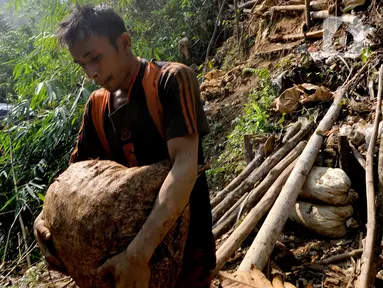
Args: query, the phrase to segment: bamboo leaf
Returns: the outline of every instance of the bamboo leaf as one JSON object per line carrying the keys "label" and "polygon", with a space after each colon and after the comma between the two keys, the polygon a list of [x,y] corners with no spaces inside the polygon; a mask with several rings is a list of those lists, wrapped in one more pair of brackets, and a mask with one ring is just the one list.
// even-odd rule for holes
{"label": "bamboo leaf", "polygon": [[0,210],[0,212],[4,211],[5,209],[6,208],[16,199],[18,195],[16,194],[14,194],[5,204]]}
{"label": "bamboo leaf", "polygon": [[46,201],[45,200],[45,196],[43,194],[39,193],[37,193],[37,195],[42,202]]}
{"label": "bamboo leaf", "polygon": [[34,191],[27,185],[26,184],[25,188],[29,195],[36,200],[40,199],[36,196],[36,195]]}

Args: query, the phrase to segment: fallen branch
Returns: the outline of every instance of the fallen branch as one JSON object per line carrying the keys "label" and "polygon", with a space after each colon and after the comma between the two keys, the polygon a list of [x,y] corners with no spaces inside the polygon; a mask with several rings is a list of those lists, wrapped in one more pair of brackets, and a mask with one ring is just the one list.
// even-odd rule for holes
{"label": "fallen branch", "polygon": [[333,103],[310,139],[295,167],[282,190],[279,196],[267,217],[244,259],[239,267],[240,271],[248,271],[253,264],[258,268],[263,270],[270,256],[276,242],[294,206],[299,193],[302,188],[322,145],[324,137],[317,132],[330,130],[334,122],[338,117],[342,106],[341,101],[346,93],[346,88],[340,88],[335,94]]}
{"label": "fallen branch", "polygon": [[212,209],[224,199],[227,194],[228,194],[241,184],[251,173],[256,168],[260,165],[261,165],[264,159],[264,149],[261,148],[258,155],[254,158],[240,174],[227,185],[224,189],[217,193],[217,195],[211,200],[210,204]]}
{"label": "fallen branch", "polygon": [[363,249],[357,249],[350,252],[337,255],[329,257],[330,258],[320,260],[315,262],[314,264],[323,265],[327,265],[332,263],[349,259],[353,257],[358,257],[363,254]]}
{"label": "fallen branch", "polygon": [[213,230],[214,237],[217,239],[229,230],[235,223],[241,213],[245,213],[255,206],[260,198],[265,194],[275,181],[278,177],[286,168],[291,163],[301,154],[303,150],[306,145],[306,142],[300,142],[289,154],[272,169],[264,179],[256,188],[252,190],[247,198],[243,203],[240,210],[236,213],[233,213],[223,220],[221,219],[225,217],[223,217],[219,220],[220,224],[216,226]]}
{"label": "fallen branch", "polygon": [[[304,33],[298,33],[296,34],[292,34],[282,35],[274,37],[270,37],[269,40],[271,42],[289,41],[293,41],[297,40],[304,39],[305,35]],[[324,30],[320,30],[318,31],[310,32],[306,33],[306,38],[309,39],[319,39],[323,37],[323,34]]]}
{"label": "fallen branch", "polygon": [[295,136],[277,151],[269,157],[255,170],[250,174],[246,180],[245,180],[222,201],[212,210],[213,223],[219,220],[226,211],[234,204],[235,204],[242,195],[254,188],[254,185],[259,181],[263,179],[273,167],[285,157],[307,134],[311,130],[312,126],[312,122],[308,122]]}
{"label": "fallen branch", "polygon": [[223,266],[226,262],[236,250],[240,247],[242,243],[256,226],[265,214],[270,209],[281,190],[291,172],[295,165],[296,161],[294,161],[282,172],[261,200],[249,213],[242,222],[233,232],[229,237],[216,252],[217,262],[216,267],[213,273],[214,276]]}
{"label": "fallen branch", "polygon": [[375,201],[374,178],[373,164],[374,158],[374,153],[377,140],[379,125],[381,117],[381,106],[383,87],[383,64],[379,71],[379,86],[378,90],[376,112],[372,134],[369,145],[366,157],[366,187],[367,209],[367,234],[362,257],[362,261],[361,272],[357,281],[357,287],[361,288],[364,287],[373,287],[373,277],[375,277],[376,273],[374,274],[373,264],[375,259],[375,255],[374,251],[375,247],[377,227],[376,226],[376,210]]}
{"label": "fallen branch", "polygon": [[365,169],[366,169],[366,161],[363,156],[359,151],[353,144],[350,140],[349,143],[349,144],[351,148],[351,150],[354,156],[361,166]]}
{"label": "fallen branch", "polygon": [[304,4],[302,5],[297,5],[279,6],[274,6],[270,8],[270,11],[273,12],[277,12],[294,11],[305,11],[306,7]]}

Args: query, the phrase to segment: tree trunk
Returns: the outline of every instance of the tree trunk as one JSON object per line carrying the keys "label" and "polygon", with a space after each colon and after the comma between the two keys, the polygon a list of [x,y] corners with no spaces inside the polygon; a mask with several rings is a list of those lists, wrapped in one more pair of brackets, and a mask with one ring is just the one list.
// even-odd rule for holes
{"label": "tree trunk", "polygon": [[217,264],[213,274],[214,275],[223,267],[226,262],[236,250],[240,247],[242,243],[256,226],[265,214],[270,209],[281,190],[292,170],[294,166],[297,161],[294,161],[280,174],[278,178],[268,190],[264,197],[261,200],[249,213],[242,222],[222,245],[217,251],[216,255],[217,257]]}
{"label": "tree trunk", "polygon": [[312,127],[313,122],[308,122],[295,136],[277,151],[265,160],[259,168],[253,171],[245,181],[244,181],[234,190],[221,202],[213,209],[212,213],[213,219],[213,223],[219,220],[222,216],[231,206],[235,204],[242,195],[254,188],[254,186],[258,181],[262,180],[273,167],[285,157],[285,155],[291,151],[308,133]]}
{"label": "tree trunk", "polygon": [[378,135],[379,125],[381,117],[381,106],[383,87],[383,64],[379,71],[379,85],[377,99],[376,114],[372,134],[366,156],[366,186],[367,208],[367,235],[365,244],[363,248],[361,272],[358,278],[357,283],[357,288],[372,287],[374,283],[373,279],[376,274],[375,270],[373,267],[375,258],[376,228],[376,211],[375,200],[374,177],[373,165],[375,145],[376,145]]}
{"label": "tree trunk", "polygon": [[318,132],[330,130],[334,122],[338,117],[342,106],[341,101],[346,92],[346,88],[340,88],[335,94],[334,101],[323,119],[309,141],[290,176],[287,181],[273,207],[269,213],[258,234],[241,264],[238,270],[245,271],[249,271],[253,263],[258,269],[263,270],[270,256],[276,242],[294,206],[299,193],[303,186],[308,174],[312,167],[322,145],[324,137]]}

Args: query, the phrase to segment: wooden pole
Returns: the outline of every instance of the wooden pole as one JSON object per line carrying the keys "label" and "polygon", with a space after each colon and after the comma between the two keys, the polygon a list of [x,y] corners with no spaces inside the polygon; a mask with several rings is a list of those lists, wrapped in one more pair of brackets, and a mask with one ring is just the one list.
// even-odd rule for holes
{"label": "wooden pole", "polygon": [[297,161],[294,161],[280,174],[278,178],[269,189],[265,195],[257,205],[253,208],[242,222],[222,245],[217,251],[216,255],[217,257],[217,263],[213,275],[219,272],[226,262],[236,250],[240,247],[242,243],[269,209],[270,209],[286,181],[292,170],[294,166]]}
{"label": "wooden pole", "polygon": [[305,17],[307,29],[309,30],[311,29],[311,25],[310,10],[310,0],[305,0]]}
{"label": "wooden pole", "polygon": [[225,197],[242,183],[253,171],[261,165],[265,157],[264,149],[262,148],[261,148],[256,156],[246,167],[240,174],[227,185],[224,189],[217,193],[217,195],[211,200],[210,204],[212,209],[220,203]]}
{"label": "wooden pole", "polygon": [[312,122],[308,122],[304,127],[302,127],[301,131],[298,133],[277,151],[269,157],[255,170],[251,173],[245,181],[244,181],[234,190],[221,202],[212,210],[213,223],[219,220],[225,212],[241,198],[243,194],[253,189],[255,184],[259,181],[263,179],[273,167],[277,164],[305,137],[312,128]]}
{"label": "wooden pole", "polygon": [[361,272],[356,283],[358,288],[373,287],[373,278],[376,275],[372,275],[374,270],[373,267],[375,258],[376,228],[376,211],[375,200],[374,177],[373,165],[375,148],[376,144],[381,116],[381,106],[383,87],[383,64],[379,71],[379,86],[378,90],[376,112],[372,134],[366,156],[366,186],[367,208],[367,234],[362,256],[362,263]]}
{"label": "wooden pole", "polygon": [[214,227],[213,232],[215,239],[219,238],[219,237],[230,230],[231,226],[233,226],[238,218],[239,215],[248,211],[256,205],[257,203],[264,195],[283,171],[294,161],[299,157],[303,150],[306,145],[306,142],[302,141],[281,161],[274,167],[257,187],[252,190],[241,206],[242,210],[241,208],[235,215],[234,213],[230,215],[226,218],[224,218],[225,215],[220,219],[218,224]]}
{"label": "wooden pole", "polygon": [[313,165],[321,147],[324,139],[320,132],[330,130],[333,124],[338,117],[342,106],[341,101],[346,93],[346,88],[341,88],[335,93],[334,102],[320,123],[318,127],[310,139],[287,181],[274,205],[269,213],[258,234],[241,264],[238,270],[245,271],[250,271],[253,264],[259,269],[263,270],[271,254],[275,244],[294,206],[299,193],[300,192]]}

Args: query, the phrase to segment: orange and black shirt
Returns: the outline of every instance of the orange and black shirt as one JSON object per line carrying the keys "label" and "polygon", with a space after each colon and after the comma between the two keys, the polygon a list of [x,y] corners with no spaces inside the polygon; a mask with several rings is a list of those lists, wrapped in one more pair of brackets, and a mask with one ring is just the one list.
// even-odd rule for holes
{"label": "orange and black shirt", "polygon": [[[111,111],[110,93],[103,89],[93,92],[86,105],[82,124],[80,129],[76,146],[71,156],[71,162],[93,159],[106,159],[115,161],[128,167],[148,165],[170,158],[168,152],[166,140],[199,132],[200,138],[209,132],[207,120],[200,99],[199,84],[193,71],[188,67],[179,63],[146,61],[142,59],[135,79],[128,96],[129,100],[115,111]],[[191,220],[187,245],[204,249],[211,257],[212,267],[214,266],[214,249],[212,243],[212,226],[210,202],[206,177],[203,173],[197,180],[191,194],[190,202]],[[200,140],[199,149],[198,164],[203,165],[204,159]],[[156,90],[152,99],[147,97],[151,90]]]}

